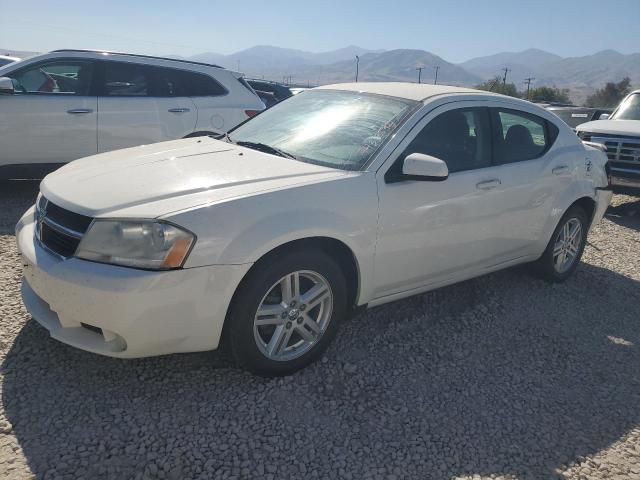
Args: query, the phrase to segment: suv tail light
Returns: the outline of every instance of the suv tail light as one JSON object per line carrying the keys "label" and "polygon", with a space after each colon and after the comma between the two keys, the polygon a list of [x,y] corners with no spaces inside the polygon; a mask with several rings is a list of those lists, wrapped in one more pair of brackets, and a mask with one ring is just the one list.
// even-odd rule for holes
{"label": "suv tail light", "polygon": [[259,113],[260,113],[260,110],[245,110],[245,114],[250,118],[253,117]]}

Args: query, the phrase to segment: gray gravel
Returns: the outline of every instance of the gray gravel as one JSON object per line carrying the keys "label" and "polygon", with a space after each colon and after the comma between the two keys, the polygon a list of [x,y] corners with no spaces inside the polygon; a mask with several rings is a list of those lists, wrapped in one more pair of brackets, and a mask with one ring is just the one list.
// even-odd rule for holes
{"label": "gray gravel", "polygon": [[226,357],[214,352],[125,361],[84,353],[53,340],[28,316],[19,298],[20,266],[11,227],[36,194],[37,184],[0,184],[0,358],[1,364],[0,478],[243,478],[420,479],[507,478],[511,479],[586,478],[619,479],[640,478],[640,199],[617,195],[605,221],[593,232],[577,275],[563,285],[549,285],[530,277],[520,267],[374,309],[345,323],[335,342],[321,362],[288,378],[269,380],[257,378],[234,368]]}

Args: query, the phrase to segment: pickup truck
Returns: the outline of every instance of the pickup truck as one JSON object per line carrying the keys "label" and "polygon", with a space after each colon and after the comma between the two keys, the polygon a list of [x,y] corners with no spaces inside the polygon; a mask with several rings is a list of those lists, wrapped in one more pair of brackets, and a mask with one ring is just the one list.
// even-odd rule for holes
{"label": "pickup truck", "polygon": [[579,125],[590,121],[607,119],[612,112],[612,110],[604,108],[593,108],[573,106],[556,106],[552,105],[545,108],[558,116],[572,128],[576,128]]}
{"label": "pickup truck", "polygon": [[576,131],[579,137],[584,141],[599,143],[605,146],[611,172],[611,182],[613,186],[631,188],[640,190],[640,89],[630,93],[619,105],[608,120],[600,120],[583,123],[576,127]]}

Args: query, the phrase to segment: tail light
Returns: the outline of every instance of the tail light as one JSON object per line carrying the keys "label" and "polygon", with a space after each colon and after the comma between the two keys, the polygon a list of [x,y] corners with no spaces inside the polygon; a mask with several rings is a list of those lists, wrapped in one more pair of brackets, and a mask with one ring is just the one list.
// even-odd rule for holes
{"label": "tail light", "polygon": [[260,113],[260,110],[245,110],[245,114],[250,118],[253,117],[259,113]]}

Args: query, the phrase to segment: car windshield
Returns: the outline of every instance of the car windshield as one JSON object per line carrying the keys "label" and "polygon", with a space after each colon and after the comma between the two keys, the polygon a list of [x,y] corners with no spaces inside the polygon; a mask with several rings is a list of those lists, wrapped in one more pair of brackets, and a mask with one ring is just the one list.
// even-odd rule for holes
{"label": "car windshield", "polygon": [[612,117],[612,119],[617,120],[640,120],[640,94],[633,94],[626,98],[621,104],[618,108],[615,113]]}
{"label": "car windshield", "polygon": [[323,90],[313,90],[294,96],[275,106],[230,132],[230,140],[237,143],[245,142],[274,148],[286,153],[301,161],[347,170],[360,170],[414,109],[419,102],[392,97],[354,92]]}

